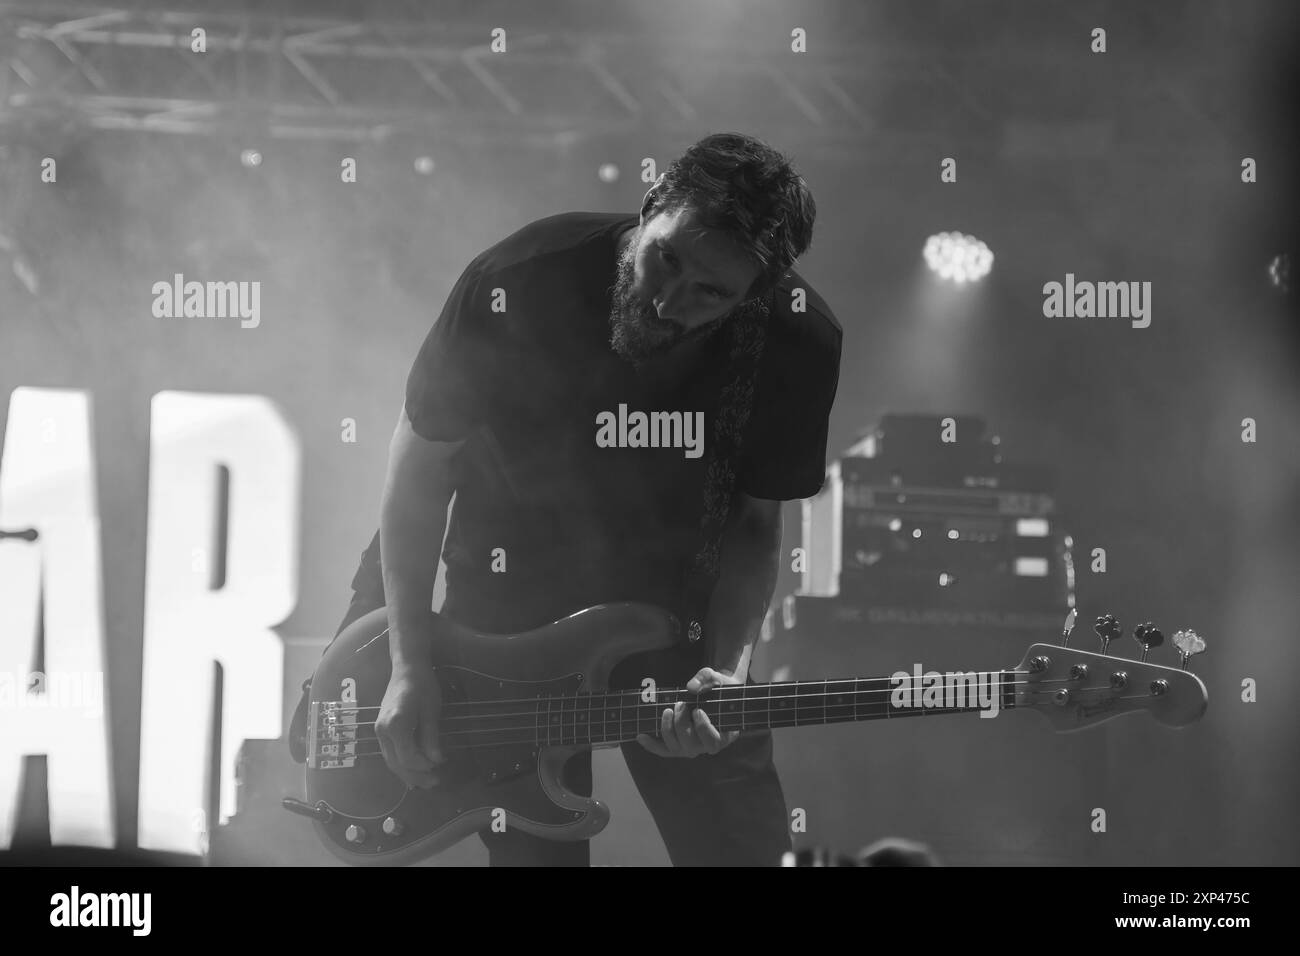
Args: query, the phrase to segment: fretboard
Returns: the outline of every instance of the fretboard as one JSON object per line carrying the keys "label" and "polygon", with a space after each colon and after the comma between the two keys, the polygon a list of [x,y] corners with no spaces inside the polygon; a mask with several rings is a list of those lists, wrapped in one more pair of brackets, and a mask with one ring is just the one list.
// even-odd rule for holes
{"label": "fretboard", "polygon": [[[680,701],[703,710],[719,731],[741,731],[979,711],[985,708],[975,694],[950,688],[927,695],[919,689],[906,707],[896,704],[895,685],[888,677],[818,681],[738,685],[713,688],[698,696],[682,688],[658,688],[654,694],[635,690],[552,696],[517,700],[469,702],[445,705],[440,730],[445,739],[469,746],[526,743],[548,746],[609,744],[630,741],[643,734],[658,735],[663,712]],[[1015,705],[1015,672],[1000,671],[997,708],[1010,710]]]}

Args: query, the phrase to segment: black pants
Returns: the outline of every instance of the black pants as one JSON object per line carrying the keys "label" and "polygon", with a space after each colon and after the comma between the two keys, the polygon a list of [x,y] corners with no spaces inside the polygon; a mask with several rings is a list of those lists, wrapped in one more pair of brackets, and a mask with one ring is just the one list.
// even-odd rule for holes
{"label": "black pants", "polygon": [[[778,866],[791,845],[785,800],[772,758],[772,739],[769,731],[745,731],[718,754],[686,758],[660,758],[634,742],[621,745],[622,752],[632,777],[655,822],[674,866]],[[589,841],[551,841],[509,828],[503,833],[479,832],[488,849],[490,866],[587,866],[591,863]],[[363,586],[355,594],[336,635],[361,616],[383,605],[382,589]],[[569,764],[567,780],[576,794],[592,795],[591,753],[577,754]]]}

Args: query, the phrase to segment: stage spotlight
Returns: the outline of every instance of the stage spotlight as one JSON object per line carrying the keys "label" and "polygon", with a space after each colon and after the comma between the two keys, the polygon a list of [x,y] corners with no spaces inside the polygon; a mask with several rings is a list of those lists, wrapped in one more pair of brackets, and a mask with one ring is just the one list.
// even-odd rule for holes
{"label": "stage spotlight", "polygon": [[983,242],[972,236],[956,232],[946,232],[932,236],[927,240],[923,252],[928,267],[942,278],[960,283],[979,280],[990,272],[994,255]]}
{"label": "stage spotlight", "polygon": [[262,154],[258,151],[254,149],[244,149],[240,155],[240,161],[246,167],[253,168],[261,165],[262,159]]}
{"label": "stage spotlight", "polygon": [[421,155],[414,160],[414,168],[417,173],[427,176],[432,175],[435,169],[435,161],[430,157],[426,155]]}
{"label": "stage spotlight", "polygon": [[603,183],[614,183],[619,177],[620,172],[618,165],[611,163],[603,163],[598,170],[598,176]]}
{"label": "stage spotlight", "polygon": [[1273,286],[1284,293],[1289,292],[1290,284],[1290,270],[1291,266],[1289,253],[1283,252],[1273,258],[1268,267],[1269,278]]}

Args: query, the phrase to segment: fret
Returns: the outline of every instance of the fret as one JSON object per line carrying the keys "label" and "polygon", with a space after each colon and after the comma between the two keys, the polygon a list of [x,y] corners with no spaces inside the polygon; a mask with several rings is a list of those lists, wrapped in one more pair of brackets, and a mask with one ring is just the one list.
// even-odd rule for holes
{"label": "fret", "polygon": [[591,697],[590,693],[582,692],[578,696],[575,702],[575,743],[590,743],[590,729]]}
{"label": "fret", "polygon": [[892,708],[890,704],[890,693],[893,687],[887,679],[869,678],[856,681],[862,692],[860,719],[888,719],[893,716]]}
{"label": "fret", "polygon": [[771,697],[769,704],[770,711],[769,726],[773,728],[795,726],[797,714],[794,704],[798,687],[797,683],[786,682],[770,685]]}
{"label": "fret", "polygon": [[635,729],[637,734],[646,733],[655,735],[658,725],[657,717],[659,709],[663,706],[660,700],[663,691],[656,693],[655,702],[649,703],[642,701],[638,693],[635,707],[636,719]]}
{"label": "fret", "polygon": [[771,684],[764,684],[743,687],[742,726],[756,728],[766,728],[770,726],[770,710]]}
{"label": "fret", "polygon": [[714,721],[715,726],[720,732],[724,730],[745,730],[745,715],[744,710],[746,685],[733,685],[716,688],[717,715]]}
{"label": "fret", "polygon": [[824,685],[816,682],[799,682],[796,686],[796,698],[795,707],[796,715],[795,726],[801,726],[818,722],[820,718],[818,711],[822,709],[824,698],[819,695],[824,692]]}
{"label": "fret", "polygon": [[827,683],[827,690],[825,723],[852,721],[855,717],[854,681],[850,680],[838,680]]}

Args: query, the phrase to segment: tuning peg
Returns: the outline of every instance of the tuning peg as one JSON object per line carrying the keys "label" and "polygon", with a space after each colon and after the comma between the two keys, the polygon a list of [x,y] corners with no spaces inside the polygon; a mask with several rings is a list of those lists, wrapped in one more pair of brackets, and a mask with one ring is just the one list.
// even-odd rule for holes
{"label": "tuning peg", "polygon": [[1114,615],[1109,615],[1098,616],[1094,625],[1094,631],[1102,641],[1101,654],[1106,655],[1109,642],[1122,634],[1122,627]]}
{"label": "tuning peg", "polygon": [[1140,660],[1145,662],[1150,649],[1162,645],[1164,640],[1164,635],[1153,623],[1147,622],[1136,627],[1133,636],[1143,648]]}
{"label": "tuning peg", "polygon": [[1068,647],[1068,642],[1075,624],[1077,613],[1077,608],[1071,608],[1067,616],[1063,625],[1063,647]]}
{"label": "tuning peg", "polygon": [[1176,631],[1172,640],[1179,652],[1180,658],[1180,669],[1187,670],[1190,658],[1206,650],[1206,642],[1192,629]]}

